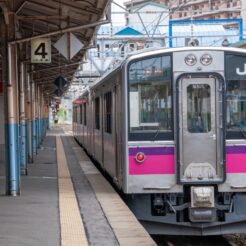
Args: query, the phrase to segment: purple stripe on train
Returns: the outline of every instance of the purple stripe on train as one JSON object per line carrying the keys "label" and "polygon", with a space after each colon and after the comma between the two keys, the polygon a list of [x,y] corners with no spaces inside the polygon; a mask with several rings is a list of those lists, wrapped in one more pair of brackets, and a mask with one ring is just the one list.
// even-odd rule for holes
{"label": "purple stripe on train", "polygon": [[246,154],[246,146],[227,146],[226,149],[226,154]]}
{"label": "purple stripe on train", "polygon": [[138,148],[134,147],[136,148],[129,148],[129,155],[133,155],[135,156],[138,152],[142,152],[147,155],[174,155],[174,147],[136,147]]}

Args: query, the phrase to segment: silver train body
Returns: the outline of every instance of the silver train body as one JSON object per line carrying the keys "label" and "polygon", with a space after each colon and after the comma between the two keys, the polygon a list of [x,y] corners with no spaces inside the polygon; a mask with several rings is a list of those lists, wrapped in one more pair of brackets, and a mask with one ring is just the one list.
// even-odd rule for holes
{"label": "silver train body", "polygon": [[128,204],[136,216],[151,234],[196,235],[214,235],[246,232],[246,74],[246,51],[234,48],[187,47],[186,48],[160,49],[131,55],[117,68],[85,91],[78,99],[74,101],[73,130],[75,138],[112,178],[118,188],[126,194]]}

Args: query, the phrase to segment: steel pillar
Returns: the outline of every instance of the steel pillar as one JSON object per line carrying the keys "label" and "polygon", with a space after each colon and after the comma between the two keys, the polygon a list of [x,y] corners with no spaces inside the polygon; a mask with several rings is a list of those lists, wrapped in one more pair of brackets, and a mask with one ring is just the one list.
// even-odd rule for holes
{"label": "steel pillar", "polygon": [[42,88],[43,89],[41,85],[41,142],[42,141],[43,141],[46,134],[46,112],[47,110],[45,102],[44,96],[42,92],[43,91]]}
{"label": "steel pillar", "polygon": [[25,69],[24,64],[22,61],[20,68],[20,94],[20,140],[20,162],[21,174],[26,175],[27,175],[27,132],[26,115],[25,96],[25,77],[26,79],[25,73]]}
{"label": "steel pillar", "polygon": [[7,161],[6,170],[6,194],[9,195],[15,196],[20,194],[20,173],[19,158],[18,125],[18,119],[17,114],[18,110],[17,95],[17,89],[18,85],[17,76],[17,58],[16,60],[17,54],[16,45],[8,45],[8,82],[6,88],[6,96],[7,110],[5,119],[6,119],[5,129],[6,135],[6,163]]}
{"label": "steel pillar", "polygon": [[31,91],[30,75],[28,72],[27,77],[26,95],[26,99],[27,117],[27,130],[28,148],[28,162],[32,163],[33,161],[33,154],[32,137],[32,108]]}
{"label": "steel pillar", "polygon": [[40,148],[40,89],[38,84],[36,87],[36,128],[37,148]]}
{"label": "steel pillar", "polygon": [[32,118],[31,116],[32,120],[32,154],[33,156],[37,154],[37,135],[36,118],[36,92],[35,88],[36,88],[34,81],[32,79],[31,84],[31,96]]}

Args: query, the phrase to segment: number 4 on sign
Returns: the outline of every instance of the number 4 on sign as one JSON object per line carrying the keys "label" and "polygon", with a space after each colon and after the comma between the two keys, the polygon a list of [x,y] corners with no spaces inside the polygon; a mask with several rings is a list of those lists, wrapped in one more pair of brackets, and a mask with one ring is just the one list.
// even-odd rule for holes
{"label": "number 4 on sign", "polygon": [[42,38],[38,39],[32,40],[31,45],[31,53],[32,63],[51,63],[51,42],[49,38]]}
{"label": "number 4 on sign", "polygon": [[35,55],[39,55],[43,58],[45,59],[48,54],[48,52],[46,52],[46,46],[44,42],[40,43],[40,44],[37,48],[34,53]]}

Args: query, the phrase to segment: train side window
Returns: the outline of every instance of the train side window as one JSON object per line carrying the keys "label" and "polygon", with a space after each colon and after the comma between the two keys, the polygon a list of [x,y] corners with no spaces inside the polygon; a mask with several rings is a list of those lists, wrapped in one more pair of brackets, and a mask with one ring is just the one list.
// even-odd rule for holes
{"label": "train side window", "polygon": [[79,123],[82,124],[83,124],[82,117],[82,105],[79,106],[80,112],[80,119]]}
{"label": "train side window", "polygon": [[100,98],[98,97],[96,98],[95,99],[95,128],[99,130],[100,128]]}
{"label": "train side window", "polygon": [[84,105],[84,122],[83,122],[85,126],[87,125],[87,121],[86,112],[87,107],[85,102],[83,105]]}
{"label": "train side window", "polygon": [[111,123],[112,119],[112,92],[109,92],[104,95],[105,105],[105,132],[110,133],[112,133],[112,121]]}
{"label": "train side window", "polygon": [[129,65],[128,75],[129,81],[129,140],[173,140],[173,127],[172,104],[171,68],[171,58],[170,54],[165,56],[160,56],[134,62]]}
{"label": "train side window", "polygon": [[77,123],[77,107],[74,107],[73,110],[73,122],[76,123]]}
{"label": "train side window", "polygon": [[76,121],[79,125],[80,121],[80,108],[78,104],[76,107]]}

